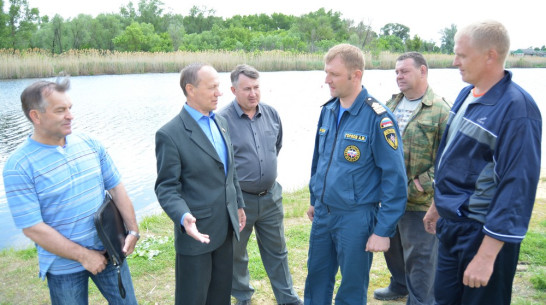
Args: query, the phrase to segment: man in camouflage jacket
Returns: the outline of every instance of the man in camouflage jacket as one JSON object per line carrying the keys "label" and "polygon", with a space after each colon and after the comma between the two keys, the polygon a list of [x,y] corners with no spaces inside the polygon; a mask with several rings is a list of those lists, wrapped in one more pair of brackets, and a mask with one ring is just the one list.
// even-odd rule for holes
{"label": "man in camouflage jacket", "polygon": [[385,254],[387,265],[391,273],[391,281],[388,287],[375,290],[374,295],[375,299],[385,300],[401,298],[408,294],[407,304],[434,304],[433,286],[437,254],[437,240],[435,236],[426,232],[423,223],[423,218],[433,199],[433,192],[434,164],[439,143],[446,126],[450,105],[444,98],[436,95],[428,85],[428,67],[425,59],[420,53],[410,52],[402,55],[397,59],[395,71],[397,75],[396,79],[401,92],[395,95],[387,102],[387,106],[392,110],[397,121],[402,137],[406,170],[408,182],[408,196],[405,215],[399,221],[396,234],[391,240],[391,247]]}

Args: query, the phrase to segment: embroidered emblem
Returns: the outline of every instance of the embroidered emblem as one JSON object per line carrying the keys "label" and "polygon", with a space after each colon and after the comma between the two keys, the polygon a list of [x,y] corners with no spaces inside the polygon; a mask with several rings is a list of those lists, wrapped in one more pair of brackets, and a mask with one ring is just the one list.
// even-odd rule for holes
{"label": "embroidered emblem", "polygon": [[323,127],[319,128],[319,133],[320,135],[324,135],[325,134],[327,129]]}
{"label": "embroidered emblem", "polygon": [[384,132],[384,136],[387,142],[392,148],[396,150],[398,147],[398,140],[396,134],[395,129],[391,128],[383,131]]}
{"label": "embroidered emblem", "polygon": [[353,145],[350,145],[346,147],[344,151],[344,156],[347,161],[352,162],[356,162],[360,157],[360,151],[358,147]]}
{"label": "embroidered emblem", "polygon": [[393,127],[393,123],[391,119],[388,117],[386,117],[381,120],[380,125],[381,129],[387,128],[389,127]]}
{"label": "embroidered emblem", "polygon": [[350,133],[345,133],[344,135],[344,139],[354,140],[362,142],[366,142],[368,137],[367,136],[367,135],[356,134]]}

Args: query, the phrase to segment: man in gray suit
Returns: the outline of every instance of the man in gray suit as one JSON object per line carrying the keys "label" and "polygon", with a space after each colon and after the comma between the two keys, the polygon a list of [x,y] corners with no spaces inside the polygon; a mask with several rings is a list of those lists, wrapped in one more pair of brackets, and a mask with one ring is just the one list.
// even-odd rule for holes
{"label": "man in gray suit", "polygon": [[159,203],[174,223],[176,259],[176,277],[175,304],[183,305],[226,305],[230,303],[231,280],[233,265],[232,237],[234,232],[237,239],[247,220],[243,209],[244,203],[234,164],[232,144],[228,132],[228,125],[224,119],[214,115],[220,95],[218,74],[213,67],[203,64],[191,64],[181,71],[180,84],[187,100],[180,113],[156,132],[157,177],[155,190]]}

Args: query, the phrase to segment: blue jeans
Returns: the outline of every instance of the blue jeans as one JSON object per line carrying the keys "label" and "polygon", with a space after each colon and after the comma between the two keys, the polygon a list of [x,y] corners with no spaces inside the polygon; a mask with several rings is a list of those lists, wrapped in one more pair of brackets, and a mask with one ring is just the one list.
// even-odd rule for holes
{"label": "blue jeans", "polygon": [[86,270],[70,274],[56,275],[46,273],[50,294],[52,305],[57,305],[88,304],[88,286],[90,277],[110,305],[121,304],[137,304],[131,277],[127,261],[124,261],[121,267],[121,277],[123,285],[126,291],[126,298],[122,299],[119,292],[118,283],[118,276],[116,267],[110,262],[102,272],[95,275]]}

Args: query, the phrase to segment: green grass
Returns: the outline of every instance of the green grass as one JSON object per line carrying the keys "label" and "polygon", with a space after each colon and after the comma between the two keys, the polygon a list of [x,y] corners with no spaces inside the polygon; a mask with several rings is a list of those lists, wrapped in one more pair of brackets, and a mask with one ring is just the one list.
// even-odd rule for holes
{"label": "green grass", "polygon": [[[173,223],[164,213],[144,218],[139,224],[142,237],[138,244],[134,255],[128,258],[136,293],[140,304],[172,304],[174,300],[174,284],[175,253],[173,245]],[[546,298],[546,268],[545,264],[546,252],[546,199],[540,198],[536,202],[528,234],[521,246],[520,263],[514,282],[512,303],[516,305],[543,305]],[[38,272],[37,255],[34,248],[16,251],[9,249],[0,252],[0,304],[49,304],[49,295],[46,281],[41,281],[37,276]],[[308,245],[311,225],[305,213],[309,205],[309,194],[306,188],[283,194],[283,200],[285,215],[285,233],[289,254],[289,264],[296,292],[302,297],[305,283]],[[256,291],[253,297],[253,304],[268,305],[276,304],[267,276],[262,264],[254,234],[247,245],[250,259],[249,268],[251,275],[251,283]],[[375,253],[372,267],[368,292],[368,305],[405,305],[405,300],[381,302],[373,299],[373,290],[388,285],[390,274],[386,267],[382,253]],[[90,281],[90,304],[107,304],[96,287]],[[338,273],[336,280],[336,292],[341,279]],[[541,179],[541,185],[546,181]]]}

